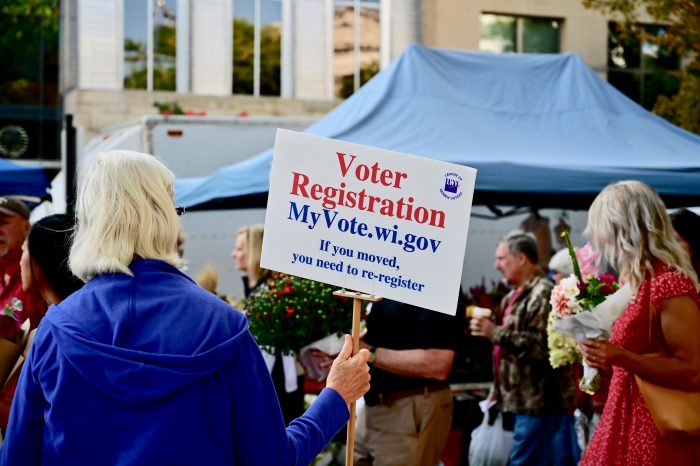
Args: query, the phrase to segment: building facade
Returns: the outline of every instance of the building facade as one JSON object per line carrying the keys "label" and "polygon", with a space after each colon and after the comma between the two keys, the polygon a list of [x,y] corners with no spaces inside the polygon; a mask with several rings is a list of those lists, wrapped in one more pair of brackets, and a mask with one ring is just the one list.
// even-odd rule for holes
{"label": "building facade", "polygon": [[641,11],[639,15],[640,25],[648,36],[644,41],[624,33],[617,18],[605,15],[599,11],[584,8],[582,0],[424,0],[423,29],[424,44],[428,46],[493,52],[578,53],[591,68],[630,98],[648,109],[652,109],[658,95],[669,95],[677,92],[679,82],[674,73],[682,66],[679,57],[653,43],[652,38],[665,34],[665,26],[655,23]]}
{"label": "building facade", "polygon": [[[579,53],[592,68],[634,100],[651,109],[658,93],[671,94],[678,88],[673,75],[681,61],[653,45],[622,35],[615,22],[598,11],[584,8],[581,0],[104,0],[65,0],[62,5],[61,85],[64,97],[64,111],[75,115],[77,124],[85,128],[87,140],[105,126],[156,111],[154,102],[177,102],[184,110],[219,115],[245,114],[322,116],[397,57],[412,41],[433,47],[500,53]],[[648,24],[649,34],[664,34],[663,26]]]}
{"label": "building facade", "polygon": [[411,42],[422,42],[421,0],[65,0],[62,13],[63,51],[62,85],[66,112],[75,114],[77,123],[86,128],[88,138],[109,124],[154,111],[153,102],[177,101],[182,108],[215,114],[288,115],[322,116],[393,60]]}

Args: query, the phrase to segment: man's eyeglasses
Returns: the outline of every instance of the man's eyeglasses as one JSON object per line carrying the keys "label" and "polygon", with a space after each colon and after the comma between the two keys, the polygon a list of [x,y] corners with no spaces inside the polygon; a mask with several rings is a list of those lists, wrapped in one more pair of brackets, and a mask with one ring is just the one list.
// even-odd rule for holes
{"label": "man's eyeglasses", "polygon": [[186,211],[185,206],[175,205],[175,211],[178,216],[182,216]]}

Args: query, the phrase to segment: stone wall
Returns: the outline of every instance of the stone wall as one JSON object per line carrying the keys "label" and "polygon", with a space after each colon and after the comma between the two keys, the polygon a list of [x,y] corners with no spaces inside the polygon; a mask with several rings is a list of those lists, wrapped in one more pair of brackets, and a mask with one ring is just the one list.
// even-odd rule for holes
{"label": "stone wall", "polygon": [[65,113],[73,113],[76,126],[82,127],[84,131],[84,142],[87,143],[105,127],[150,114],[157,114],[157,109],[153,106],[153,102],[177,102],[184,110],[203,111],[210,115],[227,116],[238,115],[244,112],[250,116],[289,116],[322,117],[335,107],[340,101],[288,99],[273,97],[231,96],[207,96],[169,92],[151,92],[131,90],[121,91],[73,90],[66,96],[64,101]]}

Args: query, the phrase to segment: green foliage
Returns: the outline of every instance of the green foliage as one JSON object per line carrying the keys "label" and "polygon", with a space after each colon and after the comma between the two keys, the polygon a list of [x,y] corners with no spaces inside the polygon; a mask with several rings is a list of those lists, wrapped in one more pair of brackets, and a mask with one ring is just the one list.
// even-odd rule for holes
{"label": "green foliage", "polygon": [[234,18],[233,23],[233,89],[236,94],[253,94],[254,53],[254,25],[246,20],[239,18]]}
{"label": "green foliage", "polygon": [[281,77],[281,30],[275,25],[267,25],[261,29],[260,86],[260,91],[261,95],[280,95]]}
{"label": "green foliage", "polygon": [[[58,97],[58,49],[59,15],[58,2],[54,0],[4,0],[0,7],[0,53],[2,59],[0,77],[0,103],[18,103],[46,105],[56,104]],[[38,102],[40,82],[44,81],[44,102]]]}
{"label": "green foliage", "polygon": [[[681,0],[583,0],[583,4],[588,8],[598,9],[607,14],[616,14],[623,18],[622,25],[627,33],[635,35],[646,41],[657,44],[685,58],[687,63],[682,71],[678,72],[676,78],[680,81],[674,83],[671,78],[662,83],[651,83],[655,86],[662,86],[653,111],[675,124],[700,135],[700,113],[698,102],[698,77],[700,73],[700,2]],[[645,12],[656,22],[665,25],[666,34],[651,36],[640,23],[640,14]],[[669,96],[665,96],[663,91],[668,91],[675,83],[678,91]]]}
{"label": "green foliage", "polygon": [[[233,18],[233,91],[237,94],[253,94],[254,90],[254,25],[245,19],[239,18]],[[266,25],[261,29],[260,42],[260,95],[280,95],[281,77],[281,31],[277,25]]]}
{"label": "green foliage", "polygon": [[[176,53],[176,29],[168,25],[157,25],[154,29],[154,41],[153,86],[154,90],[167,90],[174,91],[176,87],[176,69],[175,65]],[[124,78],[124,87],[128,89],[147,89],[147,58],[146,43],[127,38],[124,42],[125,61],[131,71]]]}
{"label": "green foliage", "polygon": [[696,73],[685,72],[678,93],[670,97],[664,96],[660,96],[657,100],[653,111],[657,114],[693,133],[700,134],[700,78]]}
{"label": "green foliage", "polygon": [[[377,61],[373,61],[360,69],[360,87],[370,80],[375,75],[379,72],[379,65]],[[354,87],[354,75],[346,75],[341,78],[341,86],[338,96],[342,98],[348,98],[355,92]]]}
{"label": "green foliage", "polygon": [[330,285],[280,273],[273,273],[272,277],[262,284],[256,290],[244,303],[249,322],[250,330],[259,345],[269,350],[285,353],[296,352],[303,347],[330,334],[350,331],[352,323],[352,299],[335,297],[332,293],[339,288]]}
{"label": "green foliage", "polygon": [[164,102],[162,103],[157,101],[152,104],[158,109],[159,114],[166,115],[184,115],[185,113],[181,106],[176,102]]}

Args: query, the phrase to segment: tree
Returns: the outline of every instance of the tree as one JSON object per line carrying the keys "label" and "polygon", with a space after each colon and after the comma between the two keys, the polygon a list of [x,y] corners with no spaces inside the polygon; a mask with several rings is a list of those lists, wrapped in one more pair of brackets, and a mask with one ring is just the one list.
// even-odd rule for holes
{"label": "tree", "polygon": [[[645,41],[655,43],[684,57],[684,68],[676,74],[680,82],[678,92],[671,96],[660,95],[657,99],[653,111],[677,125],[700,135],[700,1],[696,0],[583,0],[584,6],[600,10],[604,13],[622,17],[621,25],[627,33],[636,35]],[[640,23],[640,14],[645,12],[655,21],[666,26],[666,34],[649,37]]]}
{"label": "tree", "polygon": [[[2,68],[0,75],[0,103],[21,103],[39,105],[55,105],[58,99],[58,43],[59,17],[58,0],[3,0],[0,5],[0,61]],[[43,85],[43,100],[39,101],[39,88]]]}
{"label": "tree", "polygon": [[[253,24],[242,18],[233,18],[233,91],[237,94],[254,94],[254,41],[255,29]],[[281,31],[278,24],[269,24],[262,27],[260,31],[260,94],[279,96],[281,87]]]}

